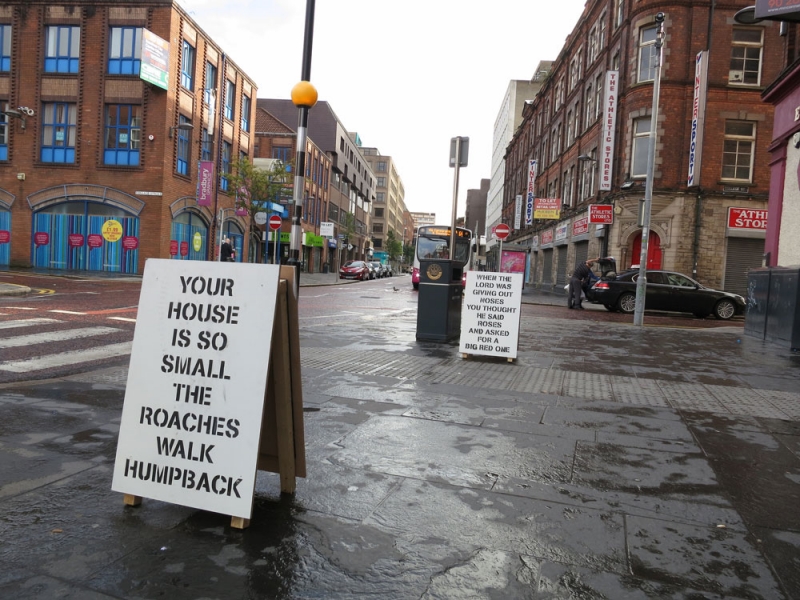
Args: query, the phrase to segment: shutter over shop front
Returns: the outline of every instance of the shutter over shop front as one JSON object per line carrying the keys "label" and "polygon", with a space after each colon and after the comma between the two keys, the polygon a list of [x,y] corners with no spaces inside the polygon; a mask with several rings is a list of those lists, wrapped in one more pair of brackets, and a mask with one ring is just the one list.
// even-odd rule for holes
{"label": "shutter over shop front", "polygon": [[723,290],[745,296],[747,296],[748,274],[751,269],[762,267],[764,248],[764,239],[729,237],[727,241],[727,249]]}

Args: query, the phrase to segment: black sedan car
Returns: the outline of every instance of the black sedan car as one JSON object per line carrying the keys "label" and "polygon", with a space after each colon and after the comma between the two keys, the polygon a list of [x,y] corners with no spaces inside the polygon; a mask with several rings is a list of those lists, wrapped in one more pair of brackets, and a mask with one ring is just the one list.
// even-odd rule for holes
{"label": "black sedan car", "polygon": [[[676,312],[689,312],[700,318],[713,314],[716,318],[726,320],[744,312],[745,302],[744,297],[731,293],[707,288],[687,276],[679,273],[667,271],[647,270],[645,309]],[[640,272],[636,269],[623,272],[614,278],[598,281],[592,287],[590,296],[592,301],[602,304],[610,311],[618,310],[624,313],[633,313],[635,308],[636,283]]]}

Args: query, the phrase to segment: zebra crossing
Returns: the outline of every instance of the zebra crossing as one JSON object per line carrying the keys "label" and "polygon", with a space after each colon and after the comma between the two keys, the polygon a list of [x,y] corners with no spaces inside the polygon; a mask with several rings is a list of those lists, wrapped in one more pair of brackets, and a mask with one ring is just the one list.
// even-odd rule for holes
{"label": "zebra crossing", "polygon": [[[0,380],[7,379],[11,376],[28,374],[35,377],[50,371],[72,367],[78,368],[105,360],[129,355],[132,347],[132,330],[122,323],[135,323],[135,318],[116,316],[105,316],[106,323],[91,323],[63,320],[69,316],[90,314],[73,311],[53,310],[41,310],[34,314],[27,312],[30,307],[2,307],[0,313],[5,320],[0,320]],[[81,340],[91,342],[89,347],[77,349]]]}

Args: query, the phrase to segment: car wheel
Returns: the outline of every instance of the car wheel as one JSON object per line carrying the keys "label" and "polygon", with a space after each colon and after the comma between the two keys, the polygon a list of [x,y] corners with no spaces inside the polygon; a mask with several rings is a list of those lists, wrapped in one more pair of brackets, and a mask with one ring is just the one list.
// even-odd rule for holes
{"label": "car wheel", "polygon": [[418,288],[419,284],[417,283],[413,283],[412,285],[414,290],[418,290]]}
{"label": "car wheel", "polygon": [[736,311],[736,308],[734,302],[728,299],[724,298],[717,302],[714,308],[714,315],[716,319],[723,320],[727,320],[733,317]]}
{"label": "car wheel", "polygon": [[635,294],[627,292],[621,295],[618,300],[617,305],[618,309],[622,312],[626,314],[632,314],[635,310]]}
{"label": "car wheel", "polygon": [[612,306],[607,304],[604,304],[605,309],[611,312],[615,312],[616,308]]}

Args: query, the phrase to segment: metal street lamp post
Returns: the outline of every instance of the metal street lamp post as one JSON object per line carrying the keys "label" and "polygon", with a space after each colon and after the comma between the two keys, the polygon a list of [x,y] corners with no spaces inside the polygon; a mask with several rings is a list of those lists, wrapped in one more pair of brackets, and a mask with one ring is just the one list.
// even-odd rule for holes
{"label": "metal street lamp post", "polygon": [[650,222],[652,202],[657,124],[658,115],[664,34],[664,28],[663,24],[665,16],[663,12],[659,12],[655,17],[657,24],[657,31],[655,43],[655,65],[656,69],[653,90],[653,96],[648,153],[645,198],[642,220],[642,230],[641,247],[639,261],[639,274],[636,285],[636,295],[633,324],[637,326],[642,326],[645,306],[646,290],[646,275],[649,245]]}

